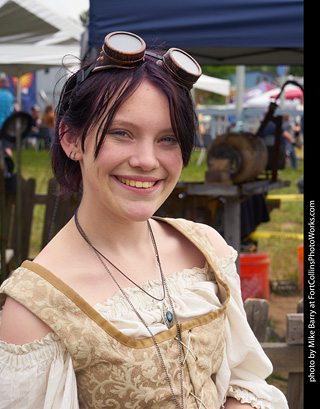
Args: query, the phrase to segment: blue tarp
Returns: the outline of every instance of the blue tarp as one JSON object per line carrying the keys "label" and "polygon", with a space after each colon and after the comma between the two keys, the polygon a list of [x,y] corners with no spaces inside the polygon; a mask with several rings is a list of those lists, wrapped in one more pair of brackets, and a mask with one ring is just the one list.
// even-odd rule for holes
{"label": "blue tarp", "polygon": [[182,48],[192,53],[201,64],[274,64],[278,65],[303,64],[303,0],[297,0],[161,0],[156,2],[148,0],[90,0],[89,23],[88,29],[89,39],[89,49],[100,48],[106,34],[113,31],[122,30],[134,32],[142,37],[148,45],[159,44],[164,44],[168,47],[173,46]]}

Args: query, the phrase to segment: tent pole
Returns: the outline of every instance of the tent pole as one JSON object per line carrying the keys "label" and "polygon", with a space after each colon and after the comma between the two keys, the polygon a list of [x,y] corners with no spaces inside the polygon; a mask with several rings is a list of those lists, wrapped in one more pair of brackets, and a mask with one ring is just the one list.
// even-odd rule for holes
{"label": "tent pole", "polygon": [[7,271],[6,270],[6,212],[6,198],[5,191],[4,168],[4,159],[3,148],[1,138],[0,141],[0,201],[1,199],[0,208],[0,226],[1,254],[1,265],[0,284],[5,280]]}
{"label": "tent pole", "polygon": [[245,83],[245,66],[241,65],[240,67],[240,65],[236,67],[236,123],[242,120],[243,108],[243,99]]}
{"label": "tent pole", "polygon": [[[22,190],[21,167],[21,119],[17,117],[16,124],[16,151],[17,173],[17,178],[16,201],[17,228],[17,253],[16,260],[19,266],[22,261],[22,256],[21,252],[22,246]],[[22,70],[18,69],[17,94],[17,98],[18,106],[21,107],[21,71]]]}

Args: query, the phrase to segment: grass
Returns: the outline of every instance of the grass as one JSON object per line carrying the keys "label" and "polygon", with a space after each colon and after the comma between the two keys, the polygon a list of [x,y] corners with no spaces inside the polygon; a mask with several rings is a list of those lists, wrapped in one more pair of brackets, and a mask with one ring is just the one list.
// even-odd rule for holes
{"label": "grass", "polygon": [[[299,278],[299,267],[297,253],[297,249],[298,245],[302,244],[301,240],[290,239],[258,238],[258,250],[269,254],[271,264],[270,279],[275,280],[292,279],[298,283]],[[269,216],[271,220],[258,226],[257,231],[303,233],[303,201],[285,202],[281,202],[280,208],[273,209]],[[21,163],[22,174],[25,179],[32,178],[36,178],[36,193],[46,193],[48,180],[52,177],[51,167],[49,153],[47,150],[34,151],[33,149],[22,150],[22,165]],[[303,175],[303,158],[302,151],[297,151],[300,157],[298,170],[287,167],[283,170],[279,172],[279,179],[290,181],[290,186],[271,191],[270,194],[298,194],[297,183]],[[189,166],[182,171],[181,180],[186,181],[200,182],[204,180],[207,167],[205,157],[198,167],[197,163],[199,156],[199,151],[195,151],[191,159]],[[32,257],[39,251],[44,211],[44,206],[37,205],[34,211],[34,219],[30,252]]]}
{"label": "grass", "polygon": [[[298,246],[303,244],[302,239],[286,238],[276,238],[258,238],[258,246],[260,251],[266,251],[269,255],[271,263],[271,270],[269,276],[270,280],[292,280],[299,284],[299,275]],[[303,199],[299,201],[281,201],[280,207],[272,210],[270,214],[270,221],[262,224],[257,227],[257,232],[262,231],[292,233],[303,234],[303,223],[304,207]],[[287,167],[283,170],[279,172],[279,179],[290,181],[290,186],[271,191],[270,196],[277,194],[289,195],[290,194],[299,194],[297,183],[303,176],[303,158],[300,151],[300,157],[298,169],[294,169]]]}
{"label": "grass", "polygon": [[195,150],[192,155],[188,166],[189,167],[183,168],[180,178],[181,181],[188,182],[203,182],[205,177],[205,174],[208,168],[207,165],[205,156],[199,165],[197,163],[200,155],[200,151],[199,150]]}
{"label": "grass", "polygon": [[[36,151],[33,149],[24,149],[21,154],[21,171],[23,179],[36,178],[36,193],[47,193],[48,181],[54,176],[51,169],[50,154],[48,150],[42,150]],[[29,256],[30,258],[34,258],[41,249],[42,232],[43,228],[45,209],[44,205],[35,205],[33,212],[33,219],[30,243]],[[14,160],[16,164],[16,156],[14,151]]]}
{"label": "grass", "polygon": [[[21,157],[21,170],[23,179],[36,178],[36,193],[47,193],[47,186],[48,182],[53,176],[51,168],[50,154],[48,150],[42,150],[36,151],[33,149],[26,149],[22,150]],[[14,160],[16,164],[16,156],[14,151]]]}

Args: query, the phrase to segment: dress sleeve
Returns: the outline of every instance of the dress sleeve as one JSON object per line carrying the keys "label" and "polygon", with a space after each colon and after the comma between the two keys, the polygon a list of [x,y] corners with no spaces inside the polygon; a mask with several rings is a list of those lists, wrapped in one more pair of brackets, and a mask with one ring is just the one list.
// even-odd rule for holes
{"label": "dress sleeve", "polygon": [[0,341],[0,388],[1,394],[0,405],[0,409],[79,409],[77,394],[76,380],[71,358],[64,345],[54,333],[49,333],[39,341],[35,341],[21,346],[10,344]]}
{"label": "dress sleeve", "polygon": [[226,343],[225,356],[221,367],[217,375],[216,380],[217,386],[219,391],[225,391],[225,395],[220,397],[223,403],[228,396],[233,397],[242,403],[249,403],[253,408],[260,409],[288,409],[287,401],[284,395],[280,390],[273,386],[268,384],[265,380],[273,371],[272,365],[252,331],[248,323],[241,296],[240,283],[240,279],[236,269],[235,261],[237,256],[236,251],[231,248],[232,256],[221,260],[222,264],[223,275],[222,279],[227,283],[230,289],[231,296],[227,308],[226,331]]}

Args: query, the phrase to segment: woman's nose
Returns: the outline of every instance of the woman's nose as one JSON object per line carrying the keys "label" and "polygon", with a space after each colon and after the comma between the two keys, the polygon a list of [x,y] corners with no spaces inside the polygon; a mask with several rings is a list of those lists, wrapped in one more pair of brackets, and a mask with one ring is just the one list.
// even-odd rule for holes
{"label": "woman's nose", "polygon": [[157,152],[156,148],[153,143],[140,143],[135,146],[129,160],[131,167],[139,168],[145,171],[150,171],[157,168],[159,165],[159,161],[157,156]]}

